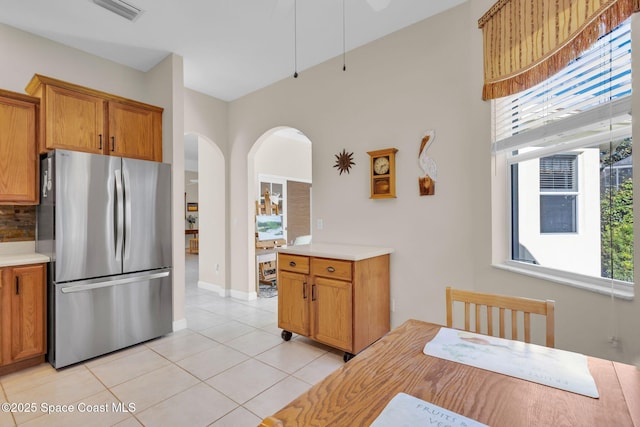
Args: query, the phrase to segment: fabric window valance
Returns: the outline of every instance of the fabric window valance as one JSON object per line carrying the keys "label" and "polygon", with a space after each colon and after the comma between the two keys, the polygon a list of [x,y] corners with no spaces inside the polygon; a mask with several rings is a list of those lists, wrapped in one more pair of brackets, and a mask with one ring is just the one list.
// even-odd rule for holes
{"label": "fabric window valance", "polygon": [[633,13],[640,10],[640,0],[500,0],[477,22],[483,33],[484,57],[484,72],[485,78],[482,97],[486,100],[507,96],[519,92],[543,81],[564,68],[601,37],[619,25]]}

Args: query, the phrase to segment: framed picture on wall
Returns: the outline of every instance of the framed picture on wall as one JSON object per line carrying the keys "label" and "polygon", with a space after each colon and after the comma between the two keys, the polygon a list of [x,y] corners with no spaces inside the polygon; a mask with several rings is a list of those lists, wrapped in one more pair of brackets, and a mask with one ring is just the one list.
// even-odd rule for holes
{"label": "framed picture on wall", "polygon": [[187,212],[197,212],[198,210],[198,203],[194,203],[190,202],[191,203],[187,203]]}

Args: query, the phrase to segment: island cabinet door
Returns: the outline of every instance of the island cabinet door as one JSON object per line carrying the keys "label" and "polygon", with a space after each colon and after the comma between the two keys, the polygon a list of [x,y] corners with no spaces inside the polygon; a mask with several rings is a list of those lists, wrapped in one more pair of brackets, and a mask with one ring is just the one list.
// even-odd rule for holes
{"label": "island cabinet door", "polygon": [[350,282],[314,276],[311,293],[311,307],[313,338],[328,345],[350,352],[353,350],[353,321],[352,298],[352,283]]}
{"label": "island cabinet door", "polygon": [[310,295],[307,275],[285,271],[280,271],[278,278],[278,328],[306,336],[310,336],[309,305]]}
{"label": "island cabinet door", "polygon": [[45,353],[45,303],[46,299],[45,268],[43,264],[14,267],[4,271],[6,289],[4,294],[10,297],[10,343],[10,361],[16,361]]}

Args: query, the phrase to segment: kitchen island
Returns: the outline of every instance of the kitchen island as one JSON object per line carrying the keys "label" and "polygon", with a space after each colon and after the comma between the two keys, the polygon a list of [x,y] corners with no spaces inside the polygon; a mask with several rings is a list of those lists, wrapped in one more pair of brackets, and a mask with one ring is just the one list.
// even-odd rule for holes
{"label": "kitchen island", "polygon": [[390,327],[390,254],[394,251],[390,248],[322,243],[279,248],[277,265],[278,301],[278,327],[282,329],[282,338],[287,341],[296,333],[344,351],[345,362],[388,332]]}

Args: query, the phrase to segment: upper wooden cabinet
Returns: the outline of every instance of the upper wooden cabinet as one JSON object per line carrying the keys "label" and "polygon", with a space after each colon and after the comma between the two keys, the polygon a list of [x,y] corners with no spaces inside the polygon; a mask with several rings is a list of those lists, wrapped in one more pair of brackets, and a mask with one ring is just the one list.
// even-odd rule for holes
{"label": "upper wooden cabinet", "polygon": [[40,152],[58,148],[120,156],[162,162],[162,108],[150,105],[36,74],[25,89],[28,93],[41,99],[42,112],[40,122]]}
{"label": "upper wooden cabinet", "polygon": [[39,200],[38,183],[37,128],[37,121],[39,105],[39,99],[29,96],[0,89],[0,204],[37,204]]}
{"label": "upper wooden cabinet", "polygon": [[[162,160],[162,124],[160,112],[121,102],[111,101],[108,103],[109,129],[109,144],[108,149],[111,154],[127,157],[160,161]],[[156,158],[156,153],[159,153],[159,158]]]}

